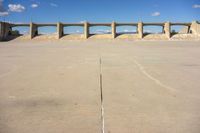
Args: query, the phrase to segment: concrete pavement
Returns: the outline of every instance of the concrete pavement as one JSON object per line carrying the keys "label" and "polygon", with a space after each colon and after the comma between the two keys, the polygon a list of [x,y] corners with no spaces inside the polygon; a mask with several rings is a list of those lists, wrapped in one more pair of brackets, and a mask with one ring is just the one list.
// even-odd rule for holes
{"label": "concrete pavement", "polygon": [[[32,41],[28,42],[14,41],[2,43],[0,45],[0,133],[56,133],[64,133],[68,132],[77,133],[98,133],[102,132],[102,122],[104,125],[104,133],[149,133],[200,133],[200,102],[199,91],[200,85],[199,81],[200,75],[200,47],[199,42],[189,41],[181,42],[163,41],[165,42],[143,41],[99,41],[91,40],[89,41],[60,41],[46,42]],[[100,79],[100,72],[102,75],[102,89],[103,103],[101,103]],[[101,108],[103,105],[103,122],[101,118],[102,113]],[[102,61],[100,71],[100,58]]]}

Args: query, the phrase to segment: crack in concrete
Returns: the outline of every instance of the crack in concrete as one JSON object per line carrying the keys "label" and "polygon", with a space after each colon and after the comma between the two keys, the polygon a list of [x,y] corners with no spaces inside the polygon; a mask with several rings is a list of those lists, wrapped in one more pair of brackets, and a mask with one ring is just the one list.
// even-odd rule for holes
{"label": "crack in concrete", "polygon": [[139,69],[145,76],[151,80],[156,84],[170,91],[171,92],[176,92],[177,90],[171,87],[164,84],[159,80],[154,77],[146,71],[143,65],[139,63],[135,58],[134,61],[134,62]]}

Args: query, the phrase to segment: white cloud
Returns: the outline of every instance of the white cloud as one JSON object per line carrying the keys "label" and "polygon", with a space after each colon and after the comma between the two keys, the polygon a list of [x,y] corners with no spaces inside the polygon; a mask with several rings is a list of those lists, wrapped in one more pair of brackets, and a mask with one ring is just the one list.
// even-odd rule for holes
{"label": "white cloud", "polygon": [[54,7],[58,7],[58,5],[54,3],[50,3],[51,6]]}
{"label": "white cloud", "polygon": [[149,30],[144,30],[144,33],[151,33],[153,31]]}
{"label": "white cloud", "polygon": [[109,30],[97,29],[97,30],[93,32],[96,34],[106,34],[112,32]]}
{"label": "white cloud", "polygon": [[200,8],[200,4],[196,4],[192,6],[194,7],[192,8]]}
{"label": "white cloud", "polygon": [[0,12],[0,16],[8,16],[10,14],[6,11],[4,12]]}
{"label": "white cloud", "polygon": [[23,5],[19,4],[10,4],[8,5],[9,11],[14,12],[22,12],[26,9],[25,8]]}
{"label": "white cloud", "polygon": [[80,33],[80,31],[78,30],[76,30],[76,33]]}
{"label": "white cloud", "polygon": [[123,32],[129,32],[129,30],[128,29],[124,29]]}
{"label": "white cloud", "polygon": [[155,17],[157,16],[160,16],[160,12],[155,12],[150,15]]}
{"label": "white cloud", "polygon": [[32,4],[31,6],[32,8],[36,8],[40,5],[36,4]]}
{"label": "white cloud", "polygon": [[80,21],[80,23],[84,23],[88,21],[84,20],[82,21]]}

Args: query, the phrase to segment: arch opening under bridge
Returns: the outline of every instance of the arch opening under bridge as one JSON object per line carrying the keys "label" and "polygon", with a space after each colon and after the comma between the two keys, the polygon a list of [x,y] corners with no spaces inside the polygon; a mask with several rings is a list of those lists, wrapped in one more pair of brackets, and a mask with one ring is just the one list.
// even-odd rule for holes
{"label": "arch opening under bridge", "polygon": [[118,26],[116,26],[116,33],[117,35],[128,34],[137,34],[137,26],[124,25],[120,26],[122,25]]}
{"label": "arch opening under bridge", "polygon": [[19,36],[24,35],[29,35],[30,33],[30,27],[28,26],[14,26],[16,27],[12,27],[12,30],[11,35]]}
{"label": "arch opening under bridge", "polygon": [[171,30],[170,31],[172,35],[181,34],[191,34],[192,32],[190,28],[190,26],[186,25],[171,25]]}
{"label": "arch opening under bridge", "polygon": [[89,35],[98,35],[107,34],[111,34],[111,30],[112,30],[111,26],[107,26],[101,25],[103,26],[99,25],[101,26],[98,25],[96,26],[90,26],[89,29]]}
{"label": "arch opening under bridge", "polygon": [[68,35],[73,34],[71,35],[79,34],[77,35],[84,34],[84,27],[82,26],[64,26],[63,29],[63,35]]}
{"label": "arch opening under bridge", "polygon": [[48,26],[37,26],[36,35],[56,35],[57,33],[57,27],[56,26],[52,26],[46,25]]}
{"label": "arch opening under bridge", "polygon": [[144,35],[155,34],[164,34],[165,30],[164,32],[164,26],[162,25],[144,25],[143,28],[143,35],[146,36]]}

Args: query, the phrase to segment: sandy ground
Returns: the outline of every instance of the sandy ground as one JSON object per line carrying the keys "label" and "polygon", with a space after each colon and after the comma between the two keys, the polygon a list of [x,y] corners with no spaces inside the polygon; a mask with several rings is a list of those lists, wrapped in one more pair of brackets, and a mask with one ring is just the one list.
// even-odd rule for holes
{"label": "sandy ground", "polygon": [[200,42],[196,41],[128,41],[112,40],[102,41],[98,40],[76,41],[35,41],[13,41],[0,43],[0,133],[99,133],[103,131],[106,133],[200,133]]}

